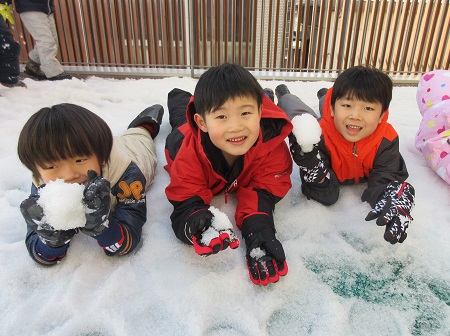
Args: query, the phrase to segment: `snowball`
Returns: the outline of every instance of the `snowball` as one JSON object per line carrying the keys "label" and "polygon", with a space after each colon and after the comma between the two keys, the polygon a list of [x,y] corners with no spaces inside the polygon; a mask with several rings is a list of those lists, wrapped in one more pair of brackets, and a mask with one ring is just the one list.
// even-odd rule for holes
{"label": "snowball", "polygon": [[76,183],[65,183],[62,179],[58,179],[47,183],[45,187],[41,188],[39,192],[40,196],[38,203],[43,209],[48,224],[50,224],[55,230],[66,230],[84,226],[86,221],[85,214],[85,208],[82,200],[83,196],[84,186]]}
{"label": "snowball", "polygon": [[209,228],[202,233],[202,236],[200,241],[203,245],[208,246],[212,240],[218,237],[220,233],[211,226]]}
{"label": "snowball", "polygon": [[213,239],[219,237],[219,231],[227,231],[227,232],[232,240],[235,236],[232,230],[232,225],[227,215],[218,209],[212,206],[211,205],[209,209],[214,216],[212,220],[211,225],[204,233],[203,231],[202,236],[201,243],[208,246]]}
{"label": "snowball", "polygon": [[232,229],[232,224],[226,214],[218,209],[212,206],[211,205],[209,209],[214,216],[212,220],[212,226],[218,231],[226,230],[228,229]]}
{"label": "snowball", "polygon": [[317,144],[320,140],[321,132],[321,128],[316,118],[309,114],[306,113],[301,115],[296,116],[292,119],[293,129],[293,133],[302,149],[303,152],[307,153],[312,151],[314,144]]}

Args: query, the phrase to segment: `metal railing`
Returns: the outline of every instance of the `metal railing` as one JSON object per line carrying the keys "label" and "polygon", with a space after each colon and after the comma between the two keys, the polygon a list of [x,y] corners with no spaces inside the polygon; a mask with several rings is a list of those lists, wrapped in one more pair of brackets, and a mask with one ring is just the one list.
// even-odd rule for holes
{"label": "metal railing", "polygon": [[[209,67],[226,62],[238,63],[253,71],[258,78],[309,79],[333,79],[342,70],[354,65],[365,64],[375,66],[394,77],[416,78],[425,72],[440,68],[448,69],[450,62],[450,1],[413,0],[241,0],[55,0],[57,26],[60,43],[60,59],[67,70],[82,73],[147,76],[186,75],[196,77]],[[33,42],[16,13],[16,26],[11,28],[22,45],[21,61],[25,63]]]}

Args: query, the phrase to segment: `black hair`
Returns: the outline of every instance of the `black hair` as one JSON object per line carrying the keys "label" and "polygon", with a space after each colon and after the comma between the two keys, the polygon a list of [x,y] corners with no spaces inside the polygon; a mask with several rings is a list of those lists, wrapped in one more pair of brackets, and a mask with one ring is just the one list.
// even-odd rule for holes
{"label": "black hair", "polygon": [[331,105],[334,106],[336,100],[345,97],[353,97],[357,99],[367,101],[372,103],[377,102],[381,103],[383,112],[387,110],[391,102],[393,85],[390,77],[381,71],[375,68],[366,66],[354,66],[342,72],[337,78],[334,84],[331,99]]}
{"label": "black hair", "polygon": [[235,64],[226,63],[221,65],[211,68],[201,75],[194,92],[194,103],[197,114],[198,113],[203,117],[207,114],[221,107],[227,100],[239,97],[253,97],[256,101],[259,107],[261,106],[263,97],[263,89],[252,74],[242,66]]}
{"label": "black hair", "polygon": [[32,172],[35,177],[40,177],[36,166],[44,167],[45,164],[77,157],[97,155],[100,165],[109,161],[113,140],[111,130],[104,120],[94,113],[83,107],[73,104],[65,103],[43,108],[31,116],[24,126],[20,134],[18,144],[18,155],[21,162]]}

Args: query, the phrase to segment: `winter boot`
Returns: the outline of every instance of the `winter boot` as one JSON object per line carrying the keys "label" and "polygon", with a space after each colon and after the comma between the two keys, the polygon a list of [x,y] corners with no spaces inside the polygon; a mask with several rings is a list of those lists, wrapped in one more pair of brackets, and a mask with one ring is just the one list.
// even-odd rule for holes
{"label": "winter boot", "polygon": [[143,127],[149,131],[150,135],[154,138],[158,135],[162,121],[164,110],[163,106],[159,105],[158,103],[147,108],[138,115],[130,124],[127,128],[139,127],[139,126]]}
{"label": "winter boot", "polygon": [[40,65],[36,62],[32,61],[34,60],[29,59],[25,67],[24,72],[25,73],[30,76],[35,78],[38,80],[45,80],[47,79],[44,73],[40,68]]}
{"label": "winter boot", "polygon": [[17,83],[13,84],[0,83],[4,86],[10,88],[16,87],[20,87],[27,88],[27,86],[23,81],[19,80]]}
{"label": "winter boot", "polygon": [[72,79],[72,76],[69,74],[65,72],[63,72],[53,77],[48,78],[48,80],[53,81],[59,80]]}
{"label": "winter boot", "polygon": [[264,88],[264,90],[263,90],[265,95],[273,102],[274,102],[274,91],[270,88]]}
{"label": "winter boot", "polygon": [[291,93],[285,84],[279,84],[275,89],[275,94],[277,98],[278,101],[283,95]]}

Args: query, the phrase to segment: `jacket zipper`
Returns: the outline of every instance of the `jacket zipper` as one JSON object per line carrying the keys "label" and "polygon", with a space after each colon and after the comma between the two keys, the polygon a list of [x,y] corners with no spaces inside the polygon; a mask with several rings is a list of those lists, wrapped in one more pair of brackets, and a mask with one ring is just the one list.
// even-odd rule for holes
{"label": "jacket zipper", "polygon": [[52,14],[51,13],[51,9],[50,2],[52,0],[48,0],[47,5],[48,3],[48,15]]}
{"label": "jacket zipper", "polygon": [[237,186],[237,179],[232,182],[232,183],[225,187],[224,198],[225,196],[225,204],[229,203],[228,202],[228,197],[229,191],[233,188]]}
{"label": "jacket zipper", "polygon": [[353,156],[354,168],[355,184],[359,184],[358,167],[358,156],[357,152],[356,143],[354,143],[353,146]]}

